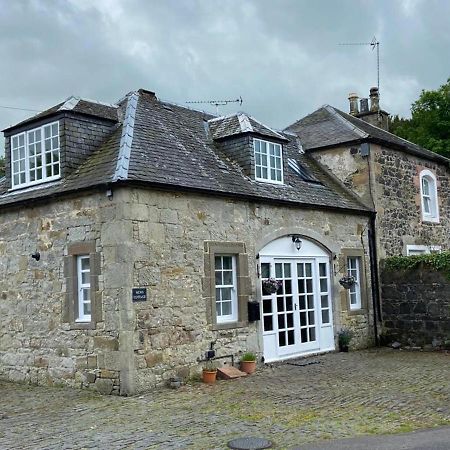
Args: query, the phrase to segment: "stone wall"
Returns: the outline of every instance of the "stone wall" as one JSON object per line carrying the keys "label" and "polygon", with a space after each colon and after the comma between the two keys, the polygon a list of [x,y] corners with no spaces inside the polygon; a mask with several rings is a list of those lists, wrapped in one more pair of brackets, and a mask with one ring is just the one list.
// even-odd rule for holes
{"label": "stone wall", "polygon": [[450,340],[450,281],[442,272],[433,271],[425,267],[407,271],[394,271],[383,270],[382,277],[383,319],[384,333],[389,341],[396,340],[408,345],[440,345],[446,340]]}
{"label": "stone wall", "polygon": [[361,156],[361,146],[356,144],[351,146],[339,146],[324,150],[318,150],[311,155],[336,176],[346,187],[350,189],[358,195],[368,207],[373,207],[373,201],[370,190],[370,182],[369,160],[367,156]]}
{"label": "stone wall", "polygon": [[[313,156],[336,176],[349,188],[359,195],[367,206],[375,206],[376,214],[378,256],[382,259],[390,256],[406,254],[406,246],[410,244],[421,245],[440,245],[443,250],[449,248],[450,222],[450,169],[442,165],[402,152],[371,143],[369,157],[361,156],[360,146],[342,146],[314,152]],[[437,176],[440,217],[440,223],[422,222],[419,178],[420,170],[429,169]]]}
{"label": "stone wall", "polygon": [[[406,255],[406,245],[410,244],[431,246],[436,245],[441,246],[443,250],[449,249],[450,223],[450,168],[436,163],[394,150],[378,146],[373,146],[374,170],[376,177],[376,192],[378,216],[377,221],[378,227],[377,232],[381,249],[380,258],[398,255]],[[424,169],[429,169],[434,173],[437,179],[437,184],[440,218],[440,223],[422,222],[419,174]]]}
{"label": "stone wall", "polygon": [[[141,392],[176,375],[191,376],[199,371],[199,362],[213,341],[218,356],[230,354],[238,355],[248,350],[263,354],[257,322],[241,328],[217,330],[207,320],[207,306],[202,287],[205,241],[232,242],[244,242],[248,254],[250,281],[250,299],[256,300],[256,255],[265,244],[278,237],[293,233],[299,233],[317,240],[330,248],[337,256],[335,266],[337,271],[342,247],[361,249],[361,231],[363,235],[364,249],[368,250],[366,218],[330,212],[281,207],[195,195],[164,193],[146,190],[122,191],[125,219],[129,218],[133,231],[134,242],[130,252],[130,262],[133,266],[133,282],[136,287],[147,287],[150,301],[135,305],[136,323],[133,348],[136,373],[136,392]],[[342,274],[338,272],[334,278],[333,301],[335,326],[349,326],[355,330],[354,347],[365,347],[371,343],[372,324],[370,281],[367,285],[368,307],[357,314],[348,311],[348,294],[337,282]],[[366,258],[366,275],[371,276]]]}
{"label": "stone wall", "polygon": [[[118,314],[121,289],[112,279],[109,271],[102,273],[98,281],[103,315],[95,329],[74,329],[71,323],[65,321],[65,307],[66,281],[64,270],[64,262],[68,245],[75,242],[94,241],[100,254],[102,267],[114,267],[117,243],[108,239],[108,229],[116,222],[116,205],[102,193],[71,199],[61,200],[19,210],[0,210],[0,378],[46,385],[61,384],[75,387],[92,386],[105,393],[119,393],[121,362],[119,348],[119,336],[120,322]],[[39,262],[29,256],[37,250],[42,255]]]}

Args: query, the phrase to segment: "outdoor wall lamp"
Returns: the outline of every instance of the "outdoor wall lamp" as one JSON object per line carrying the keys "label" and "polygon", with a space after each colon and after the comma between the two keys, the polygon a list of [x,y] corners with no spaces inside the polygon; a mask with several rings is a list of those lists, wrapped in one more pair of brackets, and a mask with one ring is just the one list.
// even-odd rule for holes
{"label": "outdoor wall lamp", "polygon": [[300,235],[292,235],[292,242],[294,243],[297,250],[298,252],[301,248],[302,246],[302,241],[300,237]]}
{"label": "outdoor wall lamp", "polygon": [[40,253],[37,251],[30,256],[37,261],[41,260],[40,259]]}

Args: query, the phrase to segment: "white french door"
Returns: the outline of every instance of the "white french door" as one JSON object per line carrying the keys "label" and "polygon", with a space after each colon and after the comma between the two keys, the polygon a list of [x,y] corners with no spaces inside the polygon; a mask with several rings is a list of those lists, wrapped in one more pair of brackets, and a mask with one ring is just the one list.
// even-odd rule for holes
{"label": "white french door", "polygon": [[[323,257],[313,258],[289,258],[261,257],[260,266],[262,313],[262,328],[264,351],[266,361],[286,358],[334,347],[334,342],[331,319],[331,306],[328,258]],[[276,293],[264,291],[263,281],[273,277],[280,284]]]}

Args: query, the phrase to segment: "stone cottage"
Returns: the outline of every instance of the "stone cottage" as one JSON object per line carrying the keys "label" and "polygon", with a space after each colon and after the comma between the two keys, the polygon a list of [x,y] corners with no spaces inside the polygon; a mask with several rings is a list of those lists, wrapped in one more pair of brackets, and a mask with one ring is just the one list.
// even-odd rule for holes
{"label": "stone cottage", "polygon": [[[105,104],[74,97],[6,130],[6,176],[0,182],[0,378],[37,383],[96,387],[100,392],[127,395],[145,391],[177,374],[187,378],[197,372],[206,352],[213,347],[218,357],[238,356],[243,351],[255,351],[266,363],[335,349],[336,333],[344,324],[356,331],[355,346],[367,346],[374,336],[370,230],[373,211],[301,147],[311,143],[291,133],[275,131],[243,113],[220,118],[158,100],[153,92],[142,90],[130,93],[116,104]],[[354,287],[347,292],[337,281],[348,271],[357,278]],[[277,292],[269,292],[266,287],[268,278],[277,279]]]}
{"label": "stone cottage", "polygon": [[285,129],[298,135],[306,152],[330,171],[351,190],[358,195],[367,206],[376,210],[376,226],[378,259],[398,255],[413,255],[450,249],[450,160],[388,132],[388,113],[380,108],[378,89],[373,87],[370,91],[370,108],[368,98],[359,99],[356,94],[349,94],[350,114],[345,113],[327,104]]}

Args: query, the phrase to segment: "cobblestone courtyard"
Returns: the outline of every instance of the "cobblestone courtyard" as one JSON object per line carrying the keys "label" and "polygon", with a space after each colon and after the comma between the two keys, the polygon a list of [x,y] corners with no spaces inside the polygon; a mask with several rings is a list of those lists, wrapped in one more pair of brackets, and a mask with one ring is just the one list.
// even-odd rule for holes
{"label": "cobblestone courtyard", "polygon": [[249,435],[265,437],[273,441],[277,449],[293,448],[307,442],[371,434],[398,433],[423,428],[450,425],[450,354],[428,353],[384,350],[328,354],[265,368],[251,377],[233,381],[220,381],[214,387],[195,382],[176,390],[163,389],[134,398],[103,397],[91,392],[54,388],[46,388],[0,382],[0,449],[21,449],[38,448],[61,449],[102,448],[109,449],[183,448],[204,449],[224,449],[230,439]]}

